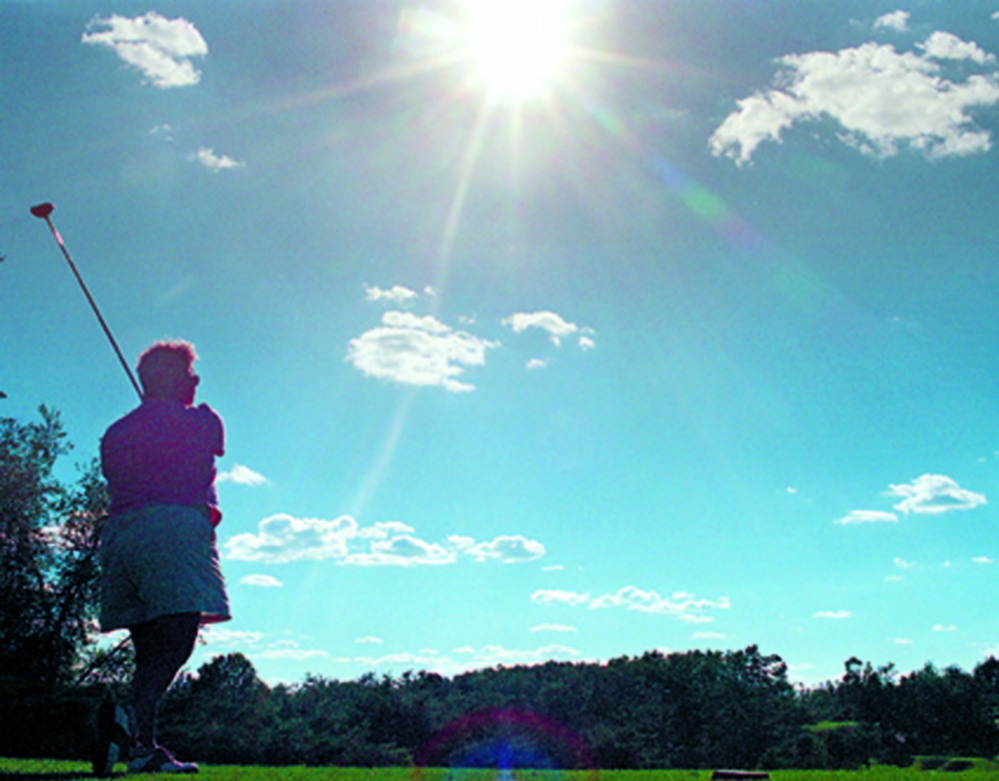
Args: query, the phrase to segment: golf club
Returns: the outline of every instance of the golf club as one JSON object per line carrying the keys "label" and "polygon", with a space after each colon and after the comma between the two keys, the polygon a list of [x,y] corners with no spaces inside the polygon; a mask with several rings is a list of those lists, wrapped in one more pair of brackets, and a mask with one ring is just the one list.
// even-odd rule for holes
{"label": "golf club", "polygon": [[141,401],[143,397],[142,391],[111,332],[70,255],[60,235],[56,229],[51,219],[51,214],[55,208],[52,203],[44,202],[30,208],[31,214],[37,218],[45,220],[79,284],[84,293],[119,360]]}

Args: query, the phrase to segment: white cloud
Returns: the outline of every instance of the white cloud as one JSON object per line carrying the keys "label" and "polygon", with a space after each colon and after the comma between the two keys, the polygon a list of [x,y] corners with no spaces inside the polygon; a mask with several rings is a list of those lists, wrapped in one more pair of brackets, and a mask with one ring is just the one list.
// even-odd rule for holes
{"label": "white cloud", "polygon": [[812,618],[839,620],[849,618],[853,615],[850,611],[842,610],[837,611],[819,611],[813,614]]}
{"label": "white cloud", "polygon": [[910,569],[915,567],[917,563],[913,562],[906,561],[896,556],[893,561],[894,565],[898,568],[903,569]]}
{"label": "white cloud", "polygon": [[957,627],[953,625],[945,625],[937,624],[933,626],[933,632],[953,632],[957,630]]}
{"label": "white cloud", "polygon": [[708,141],[712,154],[729,156],[740,165],[748,163],[757,147],[765,141],[781,141],[782,132],[799,122],[830,118],[840,126],[839,139],[879,158],[895,155],[902,144],[933,158],[986,152],[992,143],[990,133],[976,125],[968,109],[999,103],[999,83],[995,71],[968,75],[962,82],[945,79],[939,60],[960,60],[982,65],[994,63],[993,55],[948,33],[936,32],[912,52],[897,52],[892,46],[869,43],[835,52],[819,52],[781,57],[776,87],[737,101],[737,110],[728,116]]}
{"label": "white cloud", "polygon": [[591,601],[589,607],[593,609],[620,607],[641,612],[672,615],[693,623],[708,622],[714,620],[700,612],[707,609],[729,609],[732,605],[727,597],[722,597],[717,600],[697,599],[693,595],[680,592],[673,594],[671,598],[662,597],[655,591],[644,591],[632,586],[627,586],[615,593],[605,595]]}
{"label": "white cloud", "polygon": [[939,31],[934,33],[923,43],[916,46],[924,51],[927,57],[938,60],[970,60],[980,65],[996,63],[996,56],[986,52],[972,42],[966,42],[951,33]]}
{"label": "white cloud", "polygon": [[[514,332],[519,334],[530,328],[538,328],[548,332],[553,343],[558,347],[563,337],[578,333],[585,334],[593,334],[594,332],[592,328],[578,326],[574,323],[568,322],[558,315],[549,311],[530,313],[516,313],[503,320],[502,324],[511,327]],[[594,346],[593,340],[587,337],[586,344],[580,339],[580,346],[584,349],[588,349]]]}
{"label": "white cloud", "polygon": [[384,289],[374,286],[365,286],[366,300],[371,301],[387,301],[395,303],[401,303],[419,296],[412,290],[402,286],[396,285],[389,289]]}
{"label": "white cloud", "polygon": [[239,581],[241,584],[268,588],[283,587],[283,583],[273,576],[264,574],[253,574],[244,577]]}
{"label": "white cloud", "polygon": [[893,642],[897,645],[912,645],[912,640],[907,638],[895,638]]}
{"label": "white cloud", "polygon": [[228,559],[272,563],[285,563],[303,560],[333,560],[342,565],[373,566],[407,566],[453,564],[463,555],[478,562],[493,561],[508,563],[533,560],[545,554],[544,544],[518,535],[500,535],[491,542],[478,543],[471,537],[452,535],[443,543],[428,542],[414,535],[412,527],[397,521],[376,523],[363,528],[350,516],[342,516],[334,520],[310,518],[296,518],[287,514],[276,514],[260,521],[257,533],[247,532],[235,535],[222,545]]}
{"label": "white cloud", "polygon": [[289,659],[297,661],[302,661],[317,657],[328,657],[329,653],[323,650],[313,649],[302,649],[296,641],[290,640],[281,640],[275,642],[265,650],[253,653],[255,658],[266,659]]}
{"label": "white cloud", "polygon": [[370,551],[350,554],[341,563],[364,566],[406,566],[452,564],[456,559],[456,553],[437,543],[430,543],[409,535],[400,535],[390,539],[377,541],[371,544]]}
{"label": "white cloud", "polygon": [[476,664],[489,666],[523,664],[536,664],[555,658],[577,657],[581,655],[578,650],[558,644],[550,644],[536,649],[510,649],[497,645],[487,645],[478,650],[473,652],[472,659]]}
{"label": "white cloud", "polygon": [[474,386],[457,380],[467,367],[484,365],[486,350],[500,346],[498,342],[493,342],[476,337],[466,332],[455,331],[432,316],[421,317],[398,311],[389,311],[382,316],[382,326],[368,331],[349,342],[347,360],[367,375],[389,380],[402,384],[422,386],[438,386],[453,392],[472,391]]}
{"label": "white cloud", "polygon": [[528,360],[525,367],[529,370],[534,370],[543,369],[548,366],[548,362],[541,359],[533,358]]}
{"label": "white cloud", "polygon": [[217,482],[231,482],[240,485],[254,486],[268,484],[267,478],[247,467],[236,463],[231,470],[220,472],[217,477]]}
{"label": "white cloud", "polygon": [[844,525],[851,525],[882,522],[898,522],[898,517],[893,513],[879,511],[855,510],[846,516],[834,521],[835,524]]}
{"label": "white cloud", "polygon": [[902,32],[908,29],[908,21],[910,17],[910,13],[900,10],[886,14],[876,19],[873,25],[874,29],[879,29],[884,28],[891,29]]}
{"label": "white cloud", "polygon": [[531,601],[540,604],[563,603],[575,606],[585,604],[590,601],[590,593],[585,593],[581,594],[569,591],[549,589],[541,589],[534,592],[531,597]]}
{"label": "white cloud", "polygon": [[230,169],[245,168],[246,162],[236,160],[226,155],[216,155],[212,149],[207,147],[200,147],[197,152],[189,155],[188,158],[199,163],[210,170],[214,172]]}
{"label": "white cloud", "polygon": [[576,628],[572,626],[559,624],[550,624],[546,623],[533,627],[528,631],[532,632],[577,632]]}
{"label": "white cloud", "polygon": [[234,630],[218,626],[209,625],[200,629],[200,638],[208,645],[223,645],[227,646],[244,645],[253,645],[259,643],[265,635],[260,632],[244,630]]}
{"label": "white cloud", "polygon": [[374,644],[379,645],[383,643],[383,639],[373,636],[366,636],[358,638],[353,641],[358,644]]}
{"label": "white cloud", "polygon": [[585,351],[596,348],[595,341],[591,337],[587,336],[580,336],[578,342],[579,348]]}
{"label": "white cloud", "polygon": [[537,541],[528,539],[519,535],[503,535],[488,543],[484,542],[464,548],[462,552],[473,557],[478,561],[494,560],[506,563],[512,563],[528,561],[542,557],[545,553],[544,545]]}
{"label": "white cloud", "polygon": [[201,73],[193,67],[192,59],[208,54],[208,46],[194,25],[183,18],[169,19],[151,11],[143,16],[129,18],[115,15],[105,18],[95,17],[87,26],[87,30],[82,37],[82,43],[107,46],[113,50],[121,60],[140,71],[153,86],[164,89],[198,84]]}
{"label": "white cloud", "polygon": [[388,522],[377,522],[368,527],[358,529],[358,537],[365,539],[386,539],[395,534],[408,534],[414,532],[414,528],[401,522],[393,521]]}
{"label": "white cloud", "polygon": [[223,545],[229,559],[275,563],[284,563],[299,560],[341,559],[348,555],[348,542],[357,536],[358,522],[346,515],[331,521],[322,519],[296,518],[287,514],[276,514],[260,521],[257,534],[244,533],[233,536]]}
{"label": "white cloud", "polygon": [[952,479],[943,475],[925,474],[908,484],[891,485],[885,495],[903,497],[902,501],[893,507],[902,513],[939,514],[956,510],[968,510],[987,503],[985,495],[963,489]]}
{"label": "white cloud", "polygon": [[715,620],[703,612],[710,609],[722,610],[731,608],[731,601],[725,596],[716,600],[698,599],[690,594],[679,592],[674,594],[669,598],[664,598],[654,591],[645,591],[628,585],[614,594],[607,594],[593,599],[589,593],[545,589],[535,591],[530,600],[539,604],[563,603],[572,606],[587,606],[591,609],[614,608],[622,608],[641,612],[674,616],[681,620],[691,623],[707,623]]}
{"label": "white cloud", "polygon": [[973,557],[972,560],[975,563],[985,565],[990,565],[995,563],[993,559],[985,556]]}

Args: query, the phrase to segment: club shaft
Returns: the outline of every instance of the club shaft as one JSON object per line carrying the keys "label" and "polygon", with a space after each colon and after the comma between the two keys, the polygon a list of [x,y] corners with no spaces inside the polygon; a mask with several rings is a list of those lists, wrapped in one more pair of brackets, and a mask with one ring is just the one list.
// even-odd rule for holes
{"label": "club shaft", "polygon": [[47,214],[44,218],[90,305],[129,379],[141,401],[143,397],[142,391],[135,377],[121,351],[114,337],[106,323],[99,309],[69,253],[61,237],[50,218]]}

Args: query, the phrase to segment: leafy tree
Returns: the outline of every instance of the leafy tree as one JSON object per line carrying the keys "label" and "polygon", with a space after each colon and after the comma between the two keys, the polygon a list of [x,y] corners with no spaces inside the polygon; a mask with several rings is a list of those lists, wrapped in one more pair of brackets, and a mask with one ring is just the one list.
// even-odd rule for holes
{"label": "leafy tree", "polygon": [[41,406],[39,422],[21,423],[11,418],[0,419],[0,619],[0,667],[6,677],[33,681],[43,686],[70,681],[81,654],[91,640],[97,600],[96,534],[107,507],[107,496],[96,462],[91,462],[74,488],[66,487],[54,474],[57,460],[71,450],[58,413]]}
{"label": "leafy tree", "polygon": [[56,476],[57,461],[72,450],[58,414],[42,405],[39,410],[40,420],[24,423],[12,418],[0,418],[0,722],[13,726],[0,736],[0,749],[9,753],[30,748],[54,757],[85,753],[79,727],[88,720],[93,704],[84,696],[68,697],[62,687],[76,679],[93,639],[98,577],[96,557],[97,533],[107,507],[107,495],[95,461],[84,467],[78,484],[69,487]]}

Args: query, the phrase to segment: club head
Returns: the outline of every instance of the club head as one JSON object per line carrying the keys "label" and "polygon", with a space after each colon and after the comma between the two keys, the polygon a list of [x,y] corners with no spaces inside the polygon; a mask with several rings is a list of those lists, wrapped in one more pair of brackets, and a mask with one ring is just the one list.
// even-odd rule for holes
{"label": "club head", "polygon": [[45,202],[31,207],[30,210],[31,214],[37,218],[44,219],[48,218],[54,209],[53,203]]}

